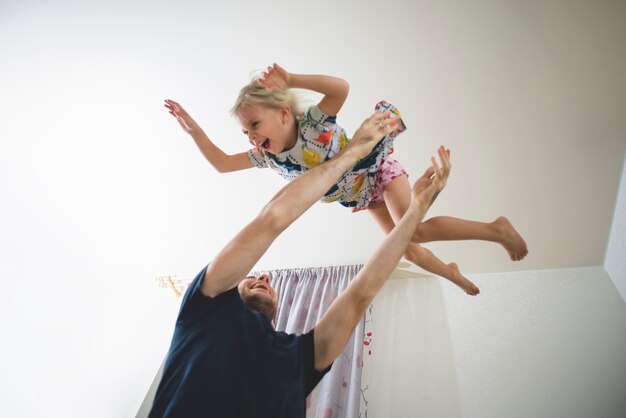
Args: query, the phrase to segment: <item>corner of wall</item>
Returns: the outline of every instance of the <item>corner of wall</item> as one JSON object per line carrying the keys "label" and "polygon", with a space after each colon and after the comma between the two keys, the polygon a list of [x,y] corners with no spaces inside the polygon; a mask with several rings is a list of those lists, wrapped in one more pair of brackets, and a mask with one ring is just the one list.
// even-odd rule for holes
{"label": "corner of wall", "polygon": [[611,230],[604,263],[604,267],[609,276],[623,299],[626,303],[626,154],[622,170],[622,174],[618,191]]}

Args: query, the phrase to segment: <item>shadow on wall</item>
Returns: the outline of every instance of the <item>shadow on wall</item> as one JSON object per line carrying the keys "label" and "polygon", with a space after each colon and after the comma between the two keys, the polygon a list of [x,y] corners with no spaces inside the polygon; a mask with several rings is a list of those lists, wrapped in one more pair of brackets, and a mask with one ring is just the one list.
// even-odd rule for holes
{"label": "shadow on wall", "polygon": [[432,418],[461,416],[461,411],[458,381],[455,368],[452,344],[441,285],[438,278],[414,274],[412,278],[388,281],[374,301],[372,313],[372,345],[369,366],[363,369],[363,385],[369,385],[365,395],[369,405],[368,415],[375,417],[389,416],[391,410],[395,418],[423,416]]}

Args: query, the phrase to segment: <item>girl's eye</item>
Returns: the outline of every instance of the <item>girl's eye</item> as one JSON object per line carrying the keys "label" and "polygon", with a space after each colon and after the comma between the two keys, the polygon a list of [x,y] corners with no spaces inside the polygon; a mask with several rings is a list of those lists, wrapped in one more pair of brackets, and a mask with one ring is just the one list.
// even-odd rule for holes
{"label": "girl's eye", "polygon": [[248,135],[249,131],[248,131],[244,129],[242,129],[242,133],[245,135]]}

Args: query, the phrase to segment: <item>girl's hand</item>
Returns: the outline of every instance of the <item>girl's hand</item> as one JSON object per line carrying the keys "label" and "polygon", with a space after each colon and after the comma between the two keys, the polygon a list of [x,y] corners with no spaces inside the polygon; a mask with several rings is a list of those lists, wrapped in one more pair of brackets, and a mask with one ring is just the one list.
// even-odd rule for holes
{"label": "girl's hand", "polygon": [[261,77],[256,81],[260,84],[270,90],[283,90],[288,88],[291,76],[287,71],[275,63],[273,65],[267,68],[267,71],[263,72]]}
{"label": "girl's hand", "polygon": [[164,105],[169,111],[176,119],[185,132],[192,135],[201,131],[201,129],[195,121],[177,102],[167,99],[166,99]]}

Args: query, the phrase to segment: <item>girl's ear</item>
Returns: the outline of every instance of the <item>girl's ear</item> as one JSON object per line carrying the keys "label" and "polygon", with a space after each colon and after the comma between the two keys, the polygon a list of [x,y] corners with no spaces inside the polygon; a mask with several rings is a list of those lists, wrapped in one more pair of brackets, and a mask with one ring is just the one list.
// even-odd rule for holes
{"label": "girl's ear", "polygon": [[292,117],[292,113],[291,108],[290,106],[283,106],[281,109],[281,120],[284,124],[285,123]]}

